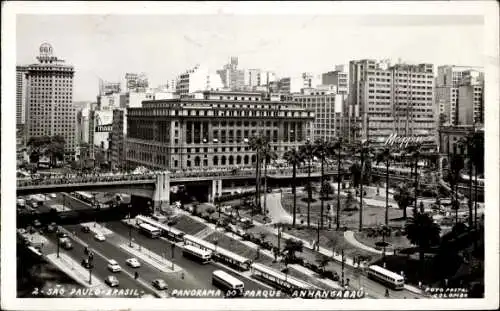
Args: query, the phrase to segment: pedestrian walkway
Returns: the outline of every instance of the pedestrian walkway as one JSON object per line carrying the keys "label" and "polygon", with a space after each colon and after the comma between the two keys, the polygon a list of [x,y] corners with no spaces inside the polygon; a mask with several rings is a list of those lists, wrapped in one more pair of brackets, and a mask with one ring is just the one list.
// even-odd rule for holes
{"label": "pedestrian walkway", "polygon": [[41,246],[46,245],[49,241],[49,240],[38,232],[32,233],[34,234],[26,233],[22,234],[22,237],[32,245],[35,246]]}
{"label": "pedestrian walkway", "polygon": [[134,243],[131,248],[129,244],[120,244],[117,246],[134,256],[143,261],[148,263],[150,265],[163,272],[172,273],[178,273],[182,271],[181,267],[177,265],[163,257],[139,245]]}
{"label": "pedestrian walkway", "polygon": [[382,254],[384,252],[383,251],[375,249],[360,242],[355,238],[354,233],[354,232],[349,230],[344,232],[344,237],[347,242],[356,247],[364,250],[370,252],[378,254]]}
{"label": "pedestrian walkway", "polygon": [[273,193],[271,194],[265,194],[262,199],[262,203],[264,200],[264,196],[267,196],[267,200],[266,207],[269,212],[267,216],[272,219],[272,223],[292,224],[293,220],[292,217],[288,213],[282,206],[281,201],[281,193]]}
{"label": "pedestrian walkway", "polygon": [[96,276],[92,275],[91,283],[89,283],[89,279],[90,275],[88,270],[83,267],[77,262],[65,253],[61,252],[60,253],[58,258],[56,253],[53,253],[46,255],[47,260],[81,285],[90,288],[96,288],[103,289],[107,286]]}

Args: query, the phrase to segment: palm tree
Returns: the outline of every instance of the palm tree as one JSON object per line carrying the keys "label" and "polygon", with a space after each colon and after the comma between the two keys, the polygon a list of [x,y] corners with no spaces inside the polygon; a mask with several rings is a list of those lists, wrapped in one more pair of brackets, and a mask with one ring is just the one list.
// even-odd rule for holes
{"label": "palm tree", "polygon": [[314,154],[321,162],[321,171],[320,184],[321,189],[320,202],[320,227],[323,228],[323,224],[324,202],[323,194],[324,172],[324,164],[329,154],[331,147],[329,143],[321,139],[319,139],[315,141],[314,146]]}
{"label": "palm tree", "polygon": [[301,145],[299,149],[302,156],[308,163],[308,190],[307,211],[307,226],[310,227],[310,207],[312,199],[311,173],[312,160],[313,160],[315,154],[315,150],[314,145],[308,141],[303,145]]}
{"label": "palm tree", "polygon": [[[262,150],[268,141],[262,135],[258,135],[250,138],[249,143],[249,147],[255,152],[256,158],[256,191],[255,204],[256,208],[261,209],[260,198],[261,169],[261,165],[262,159],[261,161]],[[254,212],[252,209],[252,216]]]}
{"label": "palm tree", "polygon": [[440,226],[435,223],[433,219],[429,214],[425,213],[419,213],[416,209],[412,218],[410,218],[405,226],[407,234],[407,237],[411,243],[418,246],[419,250],[419,258],[421,263],[423,263],[425,251],[431,246],[438,244],[440,240]]}
{"label": "palm tree", "polygon": [[264,211],[266,214],[267,210],[267,167],[270,162],[277,159],[277,154],[271,149],[271,145],[269,140],[267,137],[265,140],[265,144],[263,145],[262,154],[264,161],[264,189],[265,187],[264,194]]}
{"label": "palm tree", "polygon": [[376,156],[377,165],[381,162],[385,162],[386,168],[386,200],[385,221],[385,225],[388,226],[388,209],[389,203],[388,205],[389,191],[389,171],[390,161],[393,160],[393,152],[391,148],[387,146],[385,146]]}
{"label": "palm tree", "polygon": [[299,168],[303,160],[302,153],[297,151],[295,148],[288,151],[284,154],[284,159],[289,163],[287,164],[292,165],[293,169],[292,178],[292,190],[294,199],[293,200],[293,226],[295,226],[296,222],[296,198],[297,200],[296,191],[296,171],[298,166]]}
{"label": "palm tree", "polygon": [[406,156],[410,159],[410,164],[413,160],[414,168],[414,186],[415,190],[414,195],[414,200],[415,206],[414,205],[415,210],[417,207],[418,185],[418,162],[421,158],[422,156],[421,149],[421,145],[420,143],[416,143],[408,146],[405,151]]}
{"label": "palm tree", "polygon": [[340,202],[341,180],[341,165],[342,143],[342,139],[340,136],[332,145],[331,143],[331,148],[330,153],[337,156],[337,201],[336,220],[336,224],[337,230],[339,230],[340,224]]}
{"label": "palm tree", "polygon": [[363,227],[363,197],[364,193],[363,192],[364,174],[366,163],[371,157],[371,149],[367,141],[361,141],[360,143],[353,146],[353,150],[355,155],[359,158],[361,163],[360,168],[360,197],[359,220],[359,230],[361,231]]}
{"label": "palm tree", "polygon": [[452,192],[452,208],[455,209],[455,221],[458,222],[458,211],[460,204],[458,193],[458,184],[460,180],[460,172],[464,166],[463,159],[461,155],[453,153],[451,158],[450,165],[449,180]]}
{"label": "palm tree", "polygon": [[406,221],[407,215],[407,207],[411,204],[412,200],[408,187],[406,184],[402,184],[397,187],[396,193],[394,195],[394,199],[397,203],[399,208],[404,210],[403,211],[403,219],[405,219]]}
{"label": "palm tree", "polygon": [[477,179],[478,177],[478,173],[482,174],[484,171],[484,134],[482,131],[474,129],[472,144],[472,148],[471,152],[472,156],[472,160],[474,167],[475,188],[474,203],[474,228],[477,228],[477,216],[478,188],[477,190],[478,183]]}

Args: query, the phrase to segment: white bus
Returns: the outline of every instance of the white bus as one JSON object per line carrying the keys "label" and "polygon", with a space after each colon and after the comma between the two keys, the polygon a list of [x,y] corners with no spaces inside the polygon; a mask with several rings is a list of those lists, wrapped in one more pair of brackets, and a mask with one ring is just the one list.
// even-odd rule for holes
{"label": "white bus", "polygon": [[140,231],[145,234],[152,238],[156,238],[160,236],[161,234],[161,230],[157,228],[146,223],[142,223],[140,224],[139,225]]}
{"label": "white bus", "polygon": [[156,221],[149,217],[145,216],[138,215],[135,219],[138,224],[143,223],[145,223],[153,226],[161,230],[163,234],[167,236],[168,238],[177,242],[183,241],[184,232]]}
{"label": "white bus", "polygon": [[232,297],[237,296],[242,296],[244,291],[244,284],[243,282],[222,270],[215,270],[212,274],[212,283],[217,286],[224,290],[225,290],[226,296]]}
{"label": "white bus", "polygon": [[203,250],[194,246],[190,245],[185,245],[183,248],[183,255],[186,257],[190,257],[198,261],[203,264],[207,264],[210,261],[212,252],[207,250]]}
{"label": "white bus", "polygon": [[378,281],[387,285],[396,290],[400,290],[404,288],[404,277],[396,273],[376,265],[372,265],[368,267],[367,273],[369,278],[374,279]]}
{"label": "white bus", "polygon": [[85,203],[92,204],[94,203],[94,196],[91,194],[87,192],[79,191],[81,192],[75,192],[75,196],[79,199],[85,202]]}
{"label": "white bus", "polygon": [[253,263],[251,266],[251,271],[253,276],[258,278],[265,282],[270,284],[274,287],[282,289],[286,291],[300,290],[313,289],[318,289],[318,287],[309,283],[303,281],[284,273],[273,269],[261,264],[257,263]]}

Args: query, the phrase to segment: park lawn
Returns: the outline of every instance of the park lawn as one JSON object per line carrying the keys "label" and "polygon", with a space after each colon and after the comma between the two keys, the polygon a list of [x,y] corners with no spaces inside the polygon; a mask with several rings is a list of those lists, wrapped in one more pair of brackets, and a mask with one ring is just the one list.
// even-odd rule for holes
{"label": "park lawn", "polygon": [[206,225],[193,219],[186,215],[180,215],[177,222],[173,227],[174,227],[188,234],[194,235],[207,227]]}
{"label": "park lawn", "polygon": [[[320,233],[320,246],[327,249],[331,250],[335,249],[339,252],[344,248],[344,253],[346,257],[364,256],[368,256],[374,258],[378,256],[378,255],[356,247],[351,244],[345,240],[343,231],[327,230],[321,230]],[[289,230],[285,230],[284,232],[296,237],[303,239],[308,240],[316,239],[317,235],[317,231],[314,229],[293,229]]]}
{"label": "park lawn", "polygon": [[[385,223],[385,208],[383,207],[372,206],[365,203],[363,207],[363,225],[366,227],[372,227],[381,225]],[[359,211],[344,211],[341,209],[341,214],[340,219],[341,227],[346,227],[350,229],[357,229],[359,226]],[[307,193],[297,193],[297,224],[300,224],[302,219],[306,225],[307,215],[307,203],[301,200],[303,198],[307,198]],[[311,217],[311,226],[316,226],[318,221],[319,215],[321,208],[321,203],[317,194],[313,193],[312,198],[317,200],[311,203],[310,213]],[[394,208],[389,208],[389,226],[400,226],[404,224],[400,219],[403,213],[402,210]],[[293,194],[283,194],[282,205],[291,215],[293,208]],[[327,204],[333,204],[334,212],[336,212],[336,196],[332,196],[330,200],[324,202],[324,209],[326,214]],[[341,207],[345,206],[346,202],[346,198],[341,196]],[[324,219],[324,225],[328,227],[328,219]],[[335,219],[333,219],[331,226],[335,228]]]}
{"label": "park lawn", "polygon": [[[392,244],[385,248],[390,249],[395,248],[397,249],[413,247],[413,246],[407,238],[407,237],[402,235],[400,236],[395,236],[393,232],[390,237],[385,237],[386,242]],[[368,237],[366,232],[355,232],[354,235],[357,240],[362,243],[373,248],[377,248],[375,242],[382,242],[382,236],[374,237]]]}

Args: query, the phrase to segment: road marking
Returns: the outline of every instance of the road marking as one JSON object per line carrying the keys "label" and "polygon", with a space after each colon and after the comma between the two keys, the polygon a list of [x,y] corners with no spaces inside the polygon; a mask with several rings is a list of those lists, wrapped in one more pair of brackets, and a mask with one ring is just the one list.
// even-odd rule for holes
{"label": "road marking", "polygon": [[[168,294],[159,291],[149,284],[141,279],[135,279],[133,275],[127,271],[126,272],[123,268],[121,272],[125,274],[145,287],[152,291],[160,298],[167,298]],[[62,230],[67,232],[75,241],[82,245],[89,245],[83,241],[78,237],[69,232],[66,228],[62,228]],[[92,251],[107,261],[111,260],[109,258],[105,256],[94,248],[92,248]]]}

